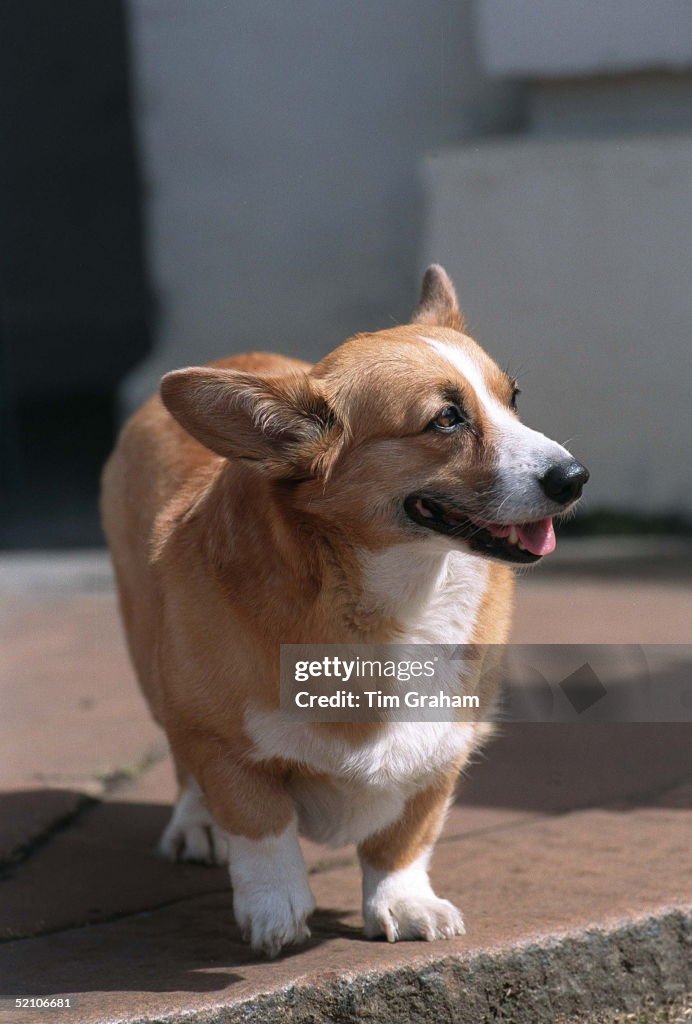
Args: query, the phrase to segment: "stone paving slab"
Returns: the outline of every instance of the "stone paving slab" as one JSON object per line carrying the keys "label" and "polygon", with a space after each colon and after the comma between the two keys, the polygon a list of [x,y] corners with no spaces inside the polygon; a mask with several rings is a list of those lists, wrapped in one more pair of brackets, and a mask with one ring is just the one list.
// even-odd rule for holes
{"label": "stone paving slab", "polygon": [[11,601],[5,597],[0,604],[0,644],[3,652],[0,673],[0,701],[2,708],[0,736],[3,751],[2,788],[48,786],[78,788],[94,793],[112,773],[134,769],[145,757],[164,751],[160,732],[143,710],[121,634],[114,595],[108,594],[22,595]]}
{"label": "stone paving slab", "polygon": [[[115,922],[4,944],[0,964],[0,984],[5,993],[37,995],[79,993],[79,1010],[60,1019],[93,1024],[122,1019],[163,1019],[173,1011],[200,1012],[221,1005],[232,1009],[289,986],[338,987],[348,979],[360,992],[371,973],[414,968],[422,970],[437,958],[467,965],[477,954],[548,945],[547,939],[591,930],[597,921],[600,931],[658,915],[657,929],[673,908],[682,911],[692,889],[688,862],[689,824],[685,815],[672,808],[648,809],[642,819],[636,809],[625,812],[600,809],[534,821],[493,835],[492,831],[439,843],[432,874],[439,891],[463,906],[469,935],[451,942],[389,944],[365,942],[357,930],[360,924],[358,874],[351,866],[314,874],[312,883],[318,904],[311,943],[272,962],[258,960],[238,940],[228,891],[185,899],[163,908]],[[676,963],[666,983],[680,992],[686,980],[685,968],[670,948]],[[537,988],[544,990],[550,957],[546,952]],[[610,952],[604,943],[593,966],[601,969]],[[295,1019],[330,1020],[314,1006],[314,1016]],[[558,984],[570,986],[573,977],[568,971]],[[201,1019],[237,1020],[232,1014]],[[683,916],[678,916],[675,931],[680,932]]]}
{"label": "stone paving slab", "polygon": [[[524,941],[448,953],[430,946],[420,953],[380,946],[361,970],[357,959],[348,960],[345,970],[339,963],[340,950],[335,939],[319,973],[309,973],[311,964],[305,963],[286,974],[279,960],[265,967],[263,980],[241,961],[232,969],[211,959],[196,971],[194,960],[181,947],[186,943],[179,930],[158,922],[143,922],[127,958],[114,965],[108,940],[118,942],[117,924],[108,937],[92,934],[90,949],[100,963],[114,966],[112,975],[101,968],[99,982],[108,984],[108,991],[96,997],[91,980],[89,957],[83,957],[79,977],[85,993],[75,997],[73,1010],[51,1011],[49,1019],[84,1024],[162,1024],[166,1022],[208,1024],[352,1024],[363,1021],[390,1024],[489,1024],[500,1021],[510,1024],[681,1024],[690,1019],[690,1001],[687,987],[690,934],[690,914],[662,909],[660,913],[554,935],[536,935]],[[206,942],[213,936],[216,907],[197,905],[193,922]],[[146,978],[147,996],[116,992],[122,970],[137,979]],[[0,1022],[26,1024],[37,1019],[36,1013],[0,1009]],[[169,982],[158,977],[150,961],[160,952],[166,954]],[[181,906],[177,919],[189,925],[189,916]],[[54,950],[45,949],[52,965],[58,965]],[[83,949],[67,951],[83,955]]]}
{"label": "stone paving slab", "polygon": [[512,640],[518,643],[648,644],[688,644],[690,640],[690,623],[692,619],[692,587],[637,581],[614,582],[603,580],[596,582],[580,578],[558,581],[537,577],[520,581]]}
{"label": "stone paving slab", "polygon": [[[102,796],[112,779],[135,773],[167,753],[163,735],[147,714],[134,680],[120,629],[113,592],[82,593],[67,589],[65,593],[21,592],[11,598],[0,593],[0,751],[0,861],[15,847],[30,844],[77,810],[86,796]],[[25,794],[13,800],[12,793]]]}
{"label": "stone paving slab", "polygon": [[[305,852],[319,906],[311,944],[272,963],[256,960],[237,940],[225,870],[158,861],[152,849],[170,811],[174,785],[162,735],[147,716],[127,661],[106,561],[99,553],[73,558],[0,558],[0,751],[0,992],[82,992],[76,1013],[25,1018],[102,1023],[121,1019],[227,1021],[441,1020],[541,1022],[602,1007],[635,1008],[645,993],[656,1001],[682,996],[684,907],[692,891],[688,871],[691,825],[692,729],[691,725],[506,725],[462,782],[433,863],[439,888],[464,908],[470,934],[452,943],[367,944],[360,935],[358,875],[353,850],[330,851],[306,842]],[[689,563],[671,549],[666,569],[653,548],[633,573],[631,552],[624,558],[612,546],[575,559],[520,580],[514,639],[520,642],[688,643],[691,614]],[[22,1024],[16,1014],[0,1009],[0,1019]],[[597,575],[604,563],[611,566],[607,580]]]}
{"label": "stone paving slab", "polygon": [[71,790],[53,789],[29,789],[18,788],[0,793],[0,865],[10,864],[25,857],[38,842],[52,831],[71,821],[88,800],[83,793]]}
{"label": "stone paving slab", "polygon": [[[172,900],[226,889],[226,871],[192,865],[174,865],[155,856],[155,844],[169,817],[175,789],[169,762],[159,763],[136,780],[119,785],[100,802],[86,807],[68,826],[57,831],[22,863],[7,865],[1,885],[0,938],[20,937],[99,921],[160,906]],[[460,783],[458,799],[445,825],[445,841],[462,842],[475,835],[505,833],[537,819],[588,806],[612,804],[659,808],[662,792],[692,777],[692,729],[688,726],[650,725],[605,726],[576,726],[510,725]],[[307,842],[303,843],[309,868],[315,872],[356,863],[352,848],[333,850]],[[25,794],[8,794],[6,801],[21,801]]]}
{"label": "stone paving slab", "polygon": [[[156,856],[155,845],[169,817],[174,789],[171,766],[165,761],[134,782],[120,787],[101,802],[87,806],[71,825],[58,831],[23,863],[6,865],[0,888],[0,940],[33,935],[96,922],[161,906],[169,902],[206,893],[225,891],[229,883],[225,869],[188,864],[173,864]],[[456,838],[496,830],[535,817],[535,812],[512,808],[466,807],[454,806],[447,825],[448,834]],[[357,866],[353,848],[331,849],[304,840],[303,845],[307,865],[312,874],[345,865]]]}

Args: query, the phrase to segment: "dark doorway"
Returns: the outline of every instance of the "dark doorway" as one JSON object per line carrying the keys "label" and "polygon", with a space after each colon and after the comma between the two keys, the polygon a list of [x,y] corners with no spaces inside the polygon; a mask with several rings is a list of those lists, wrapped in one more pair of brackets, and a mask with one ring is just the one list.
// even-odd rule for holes
{"label": "dark doorway", "polygon": [[133,131],[127,29],[123,4],[115,0],[104,5],[88,0],[12,0],[4,6],[0,48],[0,332],[1,472],[4,498],[0,527],[0,547],[86,546],[100,542],[96,504],[99,469],[113,440],[115,397],[120,379],[149,350],[152,304],[144,266],[139,184]]}

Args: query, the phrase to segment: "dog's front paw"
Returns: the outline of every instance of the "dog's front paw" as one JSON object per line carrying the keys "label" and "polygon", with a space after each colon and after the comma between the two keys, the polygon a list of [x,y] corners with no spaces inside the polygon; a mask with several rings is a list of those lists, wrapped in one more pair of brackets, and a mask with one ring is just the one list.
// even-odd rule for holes
{"label": "dog's front paw", "polygon": [[464,934],[465,930],[461,913],[450,901],[431,896],[408,897],[374,900],[364,908],[365,923],[364,930],[368,939],[383,936],[390,942],[404,940],[423,939],[429,941],[437,939],[445,939]]}
{"label": "dog's front paw", "polygon": [[278,955],[282,948],[302,943],[310,937],[307,919],[314,909],[315,904],[308,886],[297,890],[286,888],[234,890],[234,913],[244,941],[249,943],[254,951],[263,953],[272,958]]}
{"label": "dog's front paw", "polygon": [[369,939],[384,936],[390,942],[418,939],[428,940],[445,939],[464,934],[465,930],[462,916],[459,910],[448,900],[438,898],[432,890],[427,873],[427,853],[417,861],[402,869],[389,872],[377,870],[363,863],[363,904],[364,932]]}
{"label": "dog's front paw", "polygon": [[296,822],[292,821],[283,833],[254,840],[237,835],[229,835],[230,873],[233,895],[234,914],[244,940],[250,943],[254,950],[274,958],[283,947],[298,944],[310,937],[307,921],[315,906],[298,840]]}

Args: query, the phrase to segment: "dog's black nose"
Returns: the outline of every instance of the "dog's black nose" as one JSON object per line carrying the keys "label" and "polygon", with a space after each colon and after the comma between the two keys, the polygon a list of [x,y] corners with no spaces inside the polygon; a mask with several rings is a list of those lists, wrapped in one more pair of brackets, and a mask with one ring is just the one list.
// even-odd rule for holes
{"label": "dog's black nose", "polygon": [[540,479],[540,484],[546,496],[557,503],[564,505],[576,500],[581,495],[583,487],[589,479],[589,471],[581,464],[575,460],[569,462],[559,463],[551,467]]}

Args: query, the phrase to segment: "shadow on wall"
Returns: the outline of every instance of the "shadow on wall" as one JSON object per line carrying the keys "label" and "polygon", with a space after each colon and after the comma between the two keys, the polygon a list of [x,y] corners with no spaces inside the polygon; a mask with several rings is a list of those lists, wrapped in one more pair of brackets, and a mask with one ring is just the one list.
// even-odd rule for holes
{"label": "shadow on wall", "polygon": [[122,2],[96,6],[88,0],[36,0],[31,4],[11,4],[4,12],[0,46],[0,126],[5,146],[0,172],[0,210],[4,239],[0,254],[0,482],[4,494],[0,547],[81,546],[100,542],[95,505],[99,469],[114,437],[117,387],[125,374],[149,350],[152,305],[143,265],[138,185],[130,108],[128,37]]}

